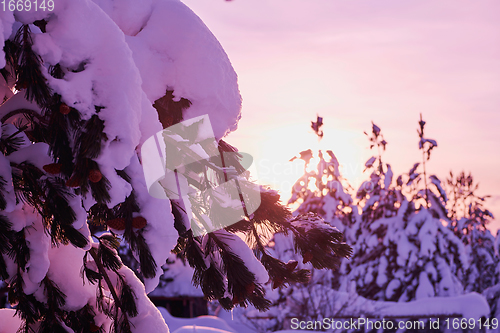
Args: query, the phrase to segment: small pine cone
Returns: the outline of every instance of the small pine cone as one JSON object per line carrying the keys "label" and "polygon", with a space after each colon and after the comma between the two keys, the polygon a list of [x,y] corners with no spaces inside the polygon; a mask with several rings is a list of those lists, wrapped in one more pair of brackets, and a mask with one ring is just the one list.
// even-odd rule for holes
{"label": "small pine cone", "polygon": [[102,178],[102,173],[98,170],[91,170],[89,173],[88,177],[91,182],[95,183],[99,182]]}
{"label": "small pine cone", "polygon": [[289,272],[293,272],[294,271],[298,264],[298,262],[294,260],[290,260],[286,265],[285,263],[285,267]]}
{"label": "small pine cone", "polygon": [[313,254],[310,252],[306,252],[305,254],[304,252],[303,258],[303,262],[304,264],[310,262],[313,258]]}
{"label": "small pine cone", "polygon": [[67,104],[63,103],[62,103],[59,108],[59,112],[64,115],[65,115],[69,114],[71,110],[69,106]]}
{"label": "small pine cone", "polygon": [[58,174],[61,172],[62,164],[56,163],[52,163],[43,166],[43,170],[47,173],[52,174]]}
{"label": "small pine cone", "polygon": [[114,229],[117,230],[124,230],[125,228],[125,220],[122,218],[116,218],[114,219],[113,219],[106,221],[106,223],[109,227]]}
{"label": "small pine cone", "polygon": [[80,179],[75,175],[74,175],[66,181],[65,185],[69,187],[74,187],[72,188],[80,187]]}
{"label": "small pine cone", "polygon": [[141,229],[145,227],[147,224],[147,220],[141,216],[137,216],[139,217],[134,217],[132,223],[133,228]]}

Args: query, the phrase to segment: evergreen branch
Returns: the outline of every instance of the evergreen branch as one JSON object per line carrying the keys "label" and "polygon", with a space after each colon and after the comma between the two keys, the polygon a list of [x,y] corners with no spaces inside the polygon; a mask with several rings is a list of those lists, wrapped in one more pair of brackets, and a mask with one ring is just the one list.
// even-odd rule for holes
{"label": "evergreen branch", "polygon": [[50,100],[51,90],[47,84],[46,79],[43,75],[41,69],[43,61],[39,55],[34,52],[32,48],[33,42],[29,25],[25,24],[18,29],[13,42],[16,46],[15,51],[12,55],[12,60],[11,65],[15,70],[17,78],[16,88],[19,90],[26,89],[26,96],[29,101],[35,100],[38,105],[46,105],[49,100]]}
{"label": "evergreen branch", "polygon": [[34,111],[35,110],[20,108],[22,109],[17,109],[9,112],[3,116],[0,120],[0,121],[2,124],[6,122],[9,118],[11,118],[16,115],[21,114],[25,115],[29,115],[41,121],[43,120],[43,118],[38,112]]}
{"label": "evergreen branch", "polygon": [[[116,305],[118,310],[118,308],[122,309],[122,314],[126,319],[127,315],[123,309],[123,305],[109,277],[103,264],[100,259],[97,248],[92,248],[87,252],[89,252],[97,266],[100,274],[101,274],[105,281]],[[116,326],[118,322],[118,312],[116,312],[114,320]]]}
{"label": "evergreen branch", "polygon": [[13,138],[15,137],[22,132],[23,132],[29,127],[26,123],[26,125],[24,125],[15,132],[5,139],[1,139],[7,141],[8,141]]}
{"label": "evergreen branch", "polygon": [[134,190],[132,190],[131,194],[126,198],[124,202],[119,204],[113,208],[113,213],[115,217],[124,219],[125,225],[124,238],[129,244],[131,250],[138,254],[141,273],[146,278],[153,278],[156,274],[157,265],[152,255],[148,245],[143,235],[141,230],[135,232],[133,229],[133,225],[134,213],[140,212],[140,208],[137,202]]}

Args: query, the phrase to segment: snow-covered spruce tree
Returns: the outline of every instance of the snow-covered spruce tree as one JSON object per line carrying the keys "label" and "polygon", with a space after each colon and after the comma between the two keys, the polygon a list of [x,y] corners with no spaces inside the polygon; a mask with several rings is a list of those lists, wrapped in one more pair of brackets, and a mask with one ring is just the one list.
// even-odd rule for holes
{"label": "snow-covered spruce tree", "polygon": [[469,260],[469,265],[463,276],[463,283],[466,291],[482,293],[488,299],[493,319],[500,308],[498,304],[500,297],[499,273],[498,269],[500,261],[499,255],[495,250],[495,238],[486,227],[493,218],[493,214],[484,207],[484,202],[490,196],[478,196],[476,192],[479,186],[474,183],[473,175],[462,172],[456,176],[451,172],[447,182],[447,199],[448,215],[451,222],[448,227],[463,241]]}
{"label": "snow-covered spruce tree", "polygon": [[[322,217],[328,222],[342,231],[351,211],[352,198],[348,192],[350,186],[347,182],[341,175],[339,168],[339,163],[334,153],[330,150],[326,151],[327,156],[320,150],[315,153],[310,149],[305,151],[300,152],[299,156],[293,157],[290,161],[300,159],[304,161],[304,173],[295,183],[292,188],[292,195],[288,202],[289,205],[300,203],[300,206],[296,210],[296,214],[301,214],[314,213]],[[320,129],[323,124],[323,119],[319,116],[316,122],[312,122],[311,126],[321,141],[324,133]],[[311,168],[311,161],[316,155],[318,162],[315,168]]]}
{"label": "snow-covered spruce tree", "polygon": [[467,175],[463,172],[455,177],[450,171],[450,178],[447,179],[448,189],[448,198],[447,203],[449,208],[448,213],[450,221],[449,227],[463,242],[470,259],[470,264],[464,276],[464,284],[466,291],[475,291],[480,293],[499,282],[498,274],[496,271],[499,261],[494,248],[495,238],[487,228],[487,226],[493,218],[493,214],[489,210],[485,208],[483,203],[488,196],[479,197],[476,193],[479,184],[475,184],[471,174]]}
{"label": "snow-covered spruce tree", "polygon": [[[349,247],[340,242],[342,234],[321,220],[293,218],[290,212],[278,203],[279,198],[274,191],[262,188],[260,207],[251,214],[243,214],[239,223],[197,237],[190,228],[188,212],[167,199],[156,199],[149,194],[141,164],[140,146],[151,136],[176,123],[203,115],[211,117],[219,155],[229,157],[218,162],[208,159],[197,172],[203,175],[209,167],[220,180],[241,179],[244,170],[235,149],[220,139],[237,126],[241,104],[236,75],[222,48],[198,17],[179,1],[117,2],[105,0],[58,0],[48,10],[1,11],[0,40],[4,47],[0,56],[3,102],[0,108],[1,133],[0,146],[0,276],[9,286],[9,300],[22,320],[21,332],[169,332],[160,314],[145,294],[154,289],[162,272],[161,267],[174,247],[195,269],[194,283],[200,285],[207,299],[217,299],[226,308],[250,303],[260,310],[269,307],[262,285],[269,279],[286,283],[307,280],[307,272],[290,267],[269,255],[262,243],[258,230],[265,229],[293,234],[296,252],[310,258],[314,267],[333,268]],[[116,252],[121,238],[127,243],[139,263],[139,278],[122,263]],[[188,138],[181,138],[178,148],[187,154],[200,154],[200,146],[195,147]],[[247,233],[250,248],[234,232]],[[91,225],[101,225],[106,231],[93,234]],[[179,179],[196,188],[194,179]],[[194,206],[191,212],[201,214]]]}
{"label": "snow-covered spruce tree", "polygon": [[396,215],[397,211],[397,206],[401,203],[403,196],[400,190],[401,183],[401,179],[397,180],[398,187],[392,187],[393,173],[390,164],[382,162],[382,155],[386,148],[387,142],[384,138],[379,127],[372,122],[372,130],[371,134],[364,132],[370,142],[370,150],[376,147],[377,155],[369,158],[365,165],[365,171],[371,170],[370,179],[362,183],[356,194],[358,201],[357,205],[362,207],[362,221],[372,221],[384,217],[391,217]]}
{"label": "snow-covered spruce tree", "polygon": [[[498,282],[492,286],[485,289],[482,293],[487,300],[490,306],[490,318],[500,318],[500,282]],[[494,251],[497,261],[499,256],[500,240],[500,231],[498,231],[495,240],[494,247]],[[500,265],[497,264],[495,269],[497,277],[500,277]]]}
{"label": "snow-covered spruce tree", "polygon": [[[358,192],[362,207],[362,220],[355,232],[354,254],[351,260],[342,268],[346,275],[342,289],[354,289],[359,295],[373,300],[406,301],[435,296],[450,296],[463,293],[463,287],[460,280],[468,265],[467,254],[461,240],[442,223],[451,223],[442,212],[443,203],[439,201],[439,195],[430,188],[411,188],[412,184],[418,183],[422,177],[417,171],[417,163],[407,175],[398,177],[395,185],[391,180],[392,174],[389,166],[384,167],[379,154],[378,158],[373,156],[367,163],[367,167],[375,169],[371,175],[370,191],[366,190],[368,183],[363,184]],[[380,134],[380,129],[373,124],[372,148],[374,142]],[[440,184],[435,176],[431,176],[433,183]],[[421,132],[424,127],[420,121]],[[386,141],[380,141],[385,147]],[[423,140],[423,132],[419,139]]]}

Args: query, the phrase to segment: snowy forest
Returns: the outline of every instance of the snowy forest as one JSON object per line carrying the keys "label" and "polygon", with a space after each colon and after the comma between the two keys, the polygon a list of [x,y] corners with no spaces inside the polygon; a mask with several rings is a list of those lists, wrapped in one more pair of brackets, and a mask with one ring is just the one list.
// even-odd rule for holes
{"label": "snowy forest", "polygon": [[[364,181],[357,189],[342,175],[342,162],[333,150],[300,150],[289,160],[302,163],[304,174],[295,180],[289,202],[282,202],[280,191],[255,181],[250,170],[254,158],[230,144],[228,134],[236,130],[243,113],[237,74],[220,43],[198,16],[179,0],[120,1],[106,0],[1,1],[0,6],[0,99],[0,318],[0,333],[44,333],[233,332],[242,333],[315,331],[344,332],[500,332],[500,234],[493,235],[488,227],[494,217],[472,174],[450,165],[449,177],[440,180],[428,165],[440,139],[427,137],[425,111],[415,119],[415,148],[422,158],[408,165],[408,172],[396,175],[384,154],[392,146],[375,119],[367,119],[366,144],[373,156],[364,164]],[[310,133],[322,141],[325,123],[333,118],[315,116]]]}

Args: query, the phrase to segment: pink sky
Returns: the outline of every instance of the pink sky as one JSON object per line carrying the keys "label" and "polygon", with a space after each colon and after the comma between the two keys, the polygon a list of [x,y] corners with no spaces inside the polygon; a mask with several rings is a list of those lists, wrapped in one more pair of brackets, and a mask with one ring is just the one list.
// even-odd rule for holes
{"label": "pink sky", "polygon": [[[288,159],[304,149],[313,148],[332,149],[343,166],[344,174],[355,186],[369,175],[362,174],[364,162],[371,156],[363,131],[369,131],[372,119],[381,129],[389,144],[383,159],[391,164],[396,174],[407,172],[414,162],[421,161],[416,130],[420,111],[427,122],[426,135],[438,142],[426,170],[444,180],[449,172],[471,171],[476,181],[480,183],[479,195],[492,194],[486,205],[497,215],[497,221],[490,228],[494,230],[500,228],[500,3],[494,0],[437,0],[235,0],[231,2],[220,0],[182,0],[198,14],[223,45],[238,74],[243,101],[243,111],[238,130],[227,137],[229,142],[254,156],[258,178],[279,188],[287,199],[290,184],[300,175],[300,167],[287,163]],[[309,128],[309,123],[317,113],[325,117],[325,136],[320,146]]]}

